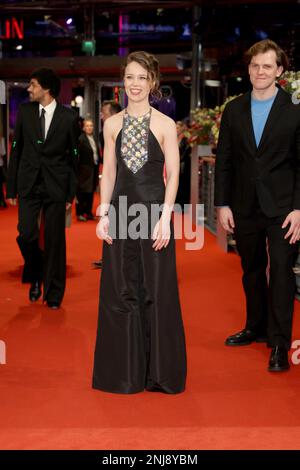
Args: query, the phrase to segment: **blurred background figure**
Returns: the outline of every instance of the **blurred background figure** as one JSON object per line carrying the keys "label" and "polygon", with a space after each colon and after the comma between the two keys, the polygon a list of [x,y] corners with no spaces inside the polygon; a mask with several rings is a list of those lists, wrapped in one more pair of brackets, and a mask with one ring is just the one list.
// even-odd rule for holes
{"label": "blurred background figure", "polygon": [[102,102],[100,117],[102,122],[101,130],[99,134],[100,156],[101,154],[101,163],[103,163],[104,140],[103,133],[103,129],[106,119],[115,114],[119,113],[122,109],[121,105],[113,100],[106,100]]}
{"label": "blurred background figure", "polygon": [[5,181],[6,158],[6,155],[5,142],[4,138],[0,133],[0,207],[4,208],[7,207],[4,196],[3,185]]}
{"label": "blurred background figure", "polygon": [[184,208],[184,204],[190,204],[190,193],[191,171],[191,148],[184,134],[184,130],[186,129],[186,124],[182,121],[177,121],[176,123],[178,144],[179,148],[180,156],[180,170],[179,185],[176,199],[176,203],[181,205],[182,209]]}
{"label": "blurred background figure", "polygon": [[81,221],[94,220],[94,217],[92,212],[94,193],[98,184],[99,164],[99,148],[93,135],[94,127],[93,120],[86,118],[83,123],[83,131],[79,138],[79,151],[78,174],[78,182],[76,198],[77,198],[76,209],[77,220]]}

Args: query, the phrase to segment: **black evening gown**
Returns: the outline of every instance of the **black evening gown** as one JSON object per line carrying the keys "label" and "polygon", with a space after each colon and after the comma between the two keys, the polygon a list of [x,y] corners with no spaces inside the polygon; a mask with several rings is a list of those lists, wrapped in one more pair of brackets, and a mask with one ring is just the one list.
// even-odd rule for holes
{"label": "black evening gown", "polygon": [[[116,139],[117,176],[112,198],[111,205],[116,215],[116,232],[113,236],[113,245],[103,244],[103,263],[101,279],[98,326],[94,361],[93,388],[109,392],[126,394],[140,392],[144,390],[157,391],[174,394],[184,392],[186,377],[186,360],[185,339],[178,292],[173,225],[171,239],[168,247],[156,252],[152,247],[150,212],[151,207],[156,207],[164,201],[165,188],[163,177],[164,155],[158,142],[150,128],[151,109],[145,116],[138,118],[131,117],[125,112],[122,130]],[[127,215],[130,204],[140,203],[146,209],[139,218],[140,237],[125,237],[124,232],[134,221],[137,216]]]}

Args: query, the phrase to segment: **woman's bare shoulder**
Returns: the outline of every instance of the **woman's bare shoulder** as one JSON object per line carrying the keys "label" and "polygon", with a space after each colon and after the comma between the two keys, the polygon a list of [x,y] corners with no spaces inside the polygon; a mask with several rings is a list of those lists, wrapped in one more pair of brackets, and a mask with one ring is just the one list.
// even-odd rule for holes
{"label": "woman's bare shoulder", "polygon": [[122,127],[124,111],[122,109],[122,111],[109,117],[105,122],[104,126],[105,134],[106,132],[111,135],[114,139],[115,140],[118,134]]}
{"label": "woman's bare shoulder", "polygon": [[176,127],[175,121],[173,119],[157,110],[154,108],[152,108],[152,116],[156,123],[164,127],[165,125],[168,129]]}

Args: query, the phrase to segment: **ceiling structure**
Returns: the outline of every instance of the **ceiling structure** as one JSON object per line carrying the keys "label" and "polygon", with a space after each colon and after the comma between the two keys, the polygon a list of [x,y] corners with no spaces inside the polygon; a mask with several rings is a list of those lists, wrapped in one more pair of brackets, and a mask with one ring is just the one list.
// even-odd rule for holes
{"label": "ceiling structure", "polygon": [[[177,73],[183,77],[189,70],[180,70],[180,65],[188,68],[192,47],[192,36],[196,33],[202,44],[204,66],[212,79],[216,76],[237,76],[244,73],[243,52],[253,43],[266,37],[270,37],[281,44],[290,57],[292,68],[300,69],[300,2],[296,0],[217,0],[171,1],[85,0],[67,1],[63,0],[23,1],[1,0],[0,7],[0,58],[0,72],[2,77],[24,75],[32,64],[48,57],[52,63],[59,56],[62,67],[61,73],[69,74],[77,73],[75,69],[96,75],[105,60],[107,73],[114,75],[122,56],[133,50],[142,49],[158,54],[169,54],[172,64],[167,67],[170,73],[176,74],[176,56],[180,64]],[[24,28],[24,37],[5,37],[10,26],[5,23],[13,18]],[[84,41],[94,40],[94,51],[84,50]],[[193,17],[193,8],[196,4],[201,8],[201,15],[198,20]],[[85,57],[90,54],[96,57]],[[65,24],[69,20],[73,21],[69,24]]]}
{"label": "ceiling structure", "polygon": [[[63,9],[70,10],[79,9],[83,6],[95,5],[105,9],[116,8],[120,9],[132,7],[135,8],[139,7],[146,8],[180,8],[186,6],[193,7],[191,6],[197,5],[204,6],[211,5],[215,6],[225,4],[229,5],[246,4],[258,4],[263,2],[260,0],[163,0],[159,1],[155,0],[133,0],[77,0],[74,2],[66,0],[21,0],[17,1],[13,0],[1,0],[0,10],[17,11],[25,11],[25,9],[34,9],[38,8],[43,9]],[[287,4],[297,3],[297,0],[264,0],[263,3],[274,4],[282,3]]]}

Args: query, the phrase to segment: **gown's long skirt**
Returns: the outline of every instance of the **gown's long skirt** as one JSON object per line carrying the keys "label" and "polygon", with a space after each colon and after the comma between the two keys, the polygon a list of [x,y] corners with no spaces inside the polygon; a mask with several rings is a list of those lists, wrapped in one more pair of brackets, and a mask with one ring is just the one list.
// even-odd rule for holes
{"label": "gown's long skirt", "polygon": [[175,252],[175,244],[172,226],[172,237],[167,248],[157,251],[152,248],[153,239],[114,239],[112,245],[103,244],[103,263],[100,292],[99,318],[95,354],[93,378],[93,387],[105,391],[119,393],[136,393],[144,390],[177,393],[183,392],[185,388],[186,372],[186,361],[185,340],[178,293]]}

